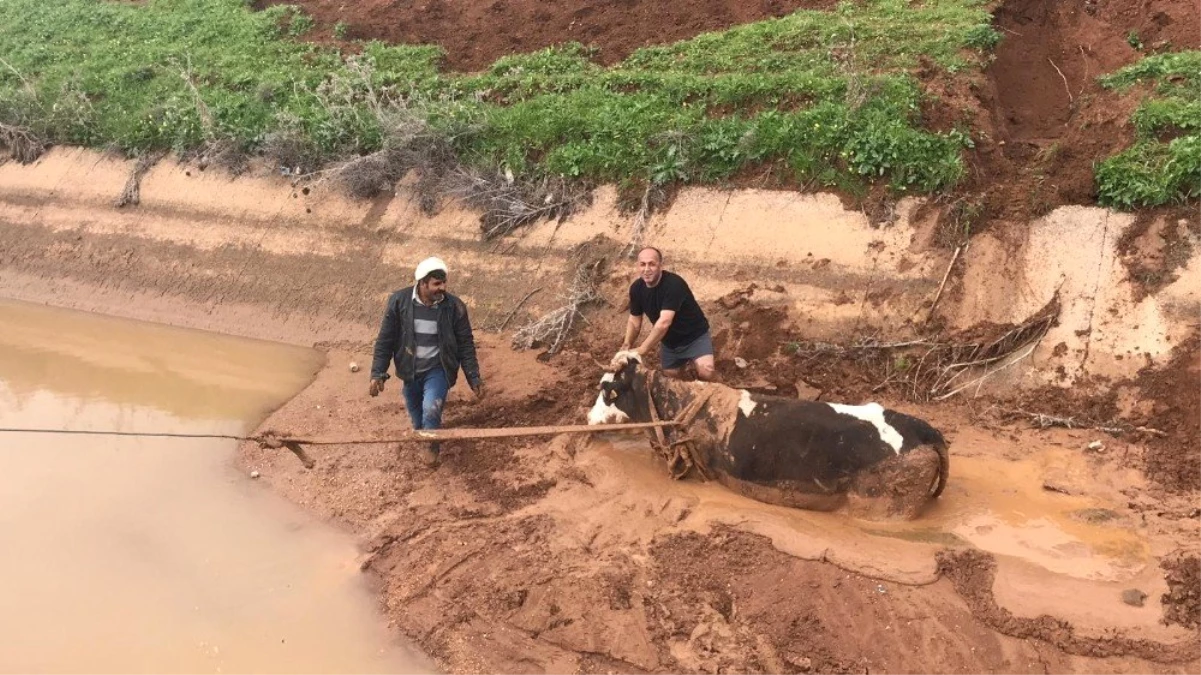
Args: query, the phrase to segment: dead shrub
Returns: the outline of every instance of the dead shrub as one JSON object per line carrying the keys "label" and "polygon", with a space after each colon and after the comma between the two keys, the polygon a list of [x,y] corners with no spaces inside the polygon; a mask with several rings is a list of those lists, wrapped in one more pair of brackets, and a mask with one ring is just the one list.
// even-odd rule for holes
{"label": "dead shrub", "polygon": [[449,139],[432,129],[424,119],[412,113],[402,114],[393,110],[382,149],[373,153],[350,159],[334,167],[329,175],[346,195],[356,199],[369,199],[394,191],[396,184],[412,170],[420,171],[420,176],[416,189],[422,209],[428,215],[436,213],[441,201],[443,181],[457,163],[457,158]]}
{"label": "dead shrub", "polygon": [[549,177],[534,181],[515,178],[511,172],[495,173],[460,167],[449,173],[446,180],[446,193],[481,211],[480,226],[483,239],[490,240],[505,236],[524,226],[543,220],[556,219],[561,223],[574,213],[591,203],[591,191],[582,185],[570,183],[561,178]]}
{"label": "dead shrub", "polygon": [[34,162],[44,154],[50,145],[27,127],[0,122],[0,145],[6,148],[11,158],[22,164],[28,164]]}
{"label": "dead shrub", "polygon": [[144,175],[167,154],[162,151],[153,151],[140,156],[134,164],[123,190],[114,203],[115,208],[122,208],[129,205],[140,205],[140,184]]}
{"label": "dead shrub", "polygon": [[599,258],[590,263],[581,265],[577,268],[563,305],[540,318],[527,324],[516,331],[512,340],[513,349],[521,350],[539,347],[546,347],[546,353],[552,355],[558,352],[569,337],[578,320],[585,320],[580,308],[603,300],[598,289],[604,273],[605,259]]}
{"label": "dead shrub", "polygon": [[841,359],[857,363],[884,379],[872,391],[888,388],[897,389],[911,401],[941,401],[983,384],[986,379],[1028,357],[1058,318],[1060,306],[1057,294],[1038,312],[1020,324],[1003,326],[985,326],[975,330],[945,337],[885,343],[867,337],[849,345],[818,342],[797,342],[792,344],[792,352],[802,360],[802,366],[814,360],[823,361]]}

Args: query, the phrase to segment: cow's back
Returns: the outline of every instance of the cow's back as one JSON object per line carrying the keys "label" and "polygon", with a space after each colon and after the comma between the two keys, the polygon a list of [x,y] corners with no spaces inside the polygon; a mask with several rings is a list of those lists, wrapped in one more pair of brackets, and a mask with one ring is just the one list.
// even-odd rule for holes
{"label": "cow's back", "polygon": [[742,405],[725,447],[718,450],[712,460],[715,469],[738,481],[762,485],[773,485],[820,495],[838,493],[858,472],[900,452],[903,446],[895,447],[885,440],[878,425],[865,419],[842,413],[826,403],[756,395],[744,396]]}

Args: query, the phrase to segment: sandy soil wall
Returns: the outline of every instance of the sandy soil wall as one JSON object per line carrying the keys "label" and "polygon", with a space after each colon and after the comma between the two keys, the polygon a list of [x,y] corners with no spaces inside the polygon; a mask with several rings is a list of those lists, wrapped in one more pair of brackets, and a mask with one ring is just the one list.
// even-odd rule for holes
{"label": "sandy soil wall", "polygon": [[[543,222],[500,242],[481,242],[477,214],[450,204],[434,217],[423,216],[404,184],[395,195],[368,203],[350,202],[322,186],[297,190],[283,177],[264,175],[238,178],[163,161],[142,178],[140,206],[113,207],[130,174],[131,163],[84,150],[59,148],[32,166],[0,165],[0,279],[8,296],[162,319],[176,295],[211,308],[208,328],[303,343],[370,339],[386,294],[409,283],[413,263],[428,255],[443,255],[452,267],[452,286],[471,305],[477,326],[497,326],[529,291],[540,288],[511,320],[510,327],[560,306],[576,265],[607,254],[613,270],[604,292],[615,320],[600,333],[617,342],[625,285],[634,271],[619,251],[630,241],[633,217],[619,212],[613,188],[597,189],[592,206],[563,223]],[[889,339],[909,337],[923,320],[952,255],[931,245],[934,214],[917,218],[919,199],[901,201],[894,224],[874,227],[863,213],[846,209],[833,194],[684,189],[669,210],[651,216],[646,241],[666,250],[668,267],[686,276],[703,304],[756,283],[758,304],[782,308],[797,331],[814,340],[839,340],[854,332]],[[954,271],[939,310],[953,328],[967,328],[982,322],[1017,323],[1033,314],[1058,292],[1064,308],[1058,324],[1027,363],[997,379],[997,383],[1070,383],[1088,374],[1127,378],[1149,362],[1158,364],[1195,326],[1201,299],[1201,253],[1191,247],[1174,281],[1151,294],[1140,293],[1120,259],[1123,237],[1133,226],[1134,218],[1097,208],[1063,207],[1026,227],[997,227],[974,238]],[[265,307],[290,331],[270,331],[244,319],[261,311]],[[101,290],[93,293],[66,292],[75,283]]]}

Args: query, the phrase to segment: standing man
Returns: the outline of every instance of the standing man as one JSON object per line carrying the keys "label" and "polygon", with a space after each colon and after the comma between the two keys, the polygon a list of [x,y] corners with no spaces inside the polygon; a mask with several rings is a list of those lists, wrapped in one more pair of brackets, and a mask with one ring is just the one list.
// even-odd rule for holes
{"label": "standing man", "polygon": [[631,286],[629,292],[629,315],[622,350],[629,350],[641,331],[643,314],[652,322],[652,329],[645,341],[634,350],[641,356],[647,355],[656,345],[660,344],[660,361],[664,374],[679,379],[683,367],[690,362],[694,363],[698,379],[705,381],[716,381],[714,349],[707,319],[687,284],[680,276],[662,269],[663,257],[659,248],[645,247],[638,254],[637,263],[640,276]]}
{"label": "standing man", "polygon": [[[446,264],[436,256],[420,262],[415,271],[416,285],[394,292],[389,298],[374,349],[369,394],[374,397],[382,391],[388,378],[389,359],[394,362],[396,374],[402,381],[406,409],[416,430],[440,429],[444,404],[449,390],[456,383],[460,366],[477,398],[483,398],[484,392],[477,359],[473,333],[466,306],[459,298],[446,292],[448,271]],[[438,465],[439,443],[428,443],[425,455],[426,463],[432,467]]]}

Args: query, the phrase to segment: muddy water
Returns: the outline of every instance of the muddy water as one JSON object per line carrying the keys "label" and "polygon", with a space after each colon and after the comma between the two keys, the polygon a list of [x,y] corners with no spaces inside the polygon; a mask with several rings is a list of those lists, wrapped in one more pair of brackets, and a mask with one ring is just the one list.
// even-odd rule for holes
{"label": "muddy water", "polygon": [[937,578],[935,552],[946,547],[973,547],[993,553],[998,559],[997,598],[1008,608],[1024,617],[1047,613],[1069,619],[1080,628],[1119,626],[1150,638],[1172,638],[1158,625],[1159,611],[1154,602],[1137,609],[1121,604],[1120,591],[1137,586],[1155,597],[1165,587],[1152,553],[1154,542],[1124,514],[1124,505],[1100,498],[1063,494],[1043,488],[1048,480],[1074,485],[1088,481],[1086,459],[1059,447],[1033,448],[1027,458],[1015,460],[975,452],[983,443],[961,432],[958,442],[971,455],[952,457],[951,481],[941,498],[916,521],[883,523],[856,520],[837,513],[819,513],[773,506],[742,497],[715,483],[669,480],[663,467],[652,459],[644,440],[607,434],[594,440],[589,448],[614,463],[627,489],[689,501],[689,515],[683,525],[701,529],[719,521],[769,537],[777,549],[803,558],[827,560],[882,580],[913,584],[929,583]]}
{"label": "muddy water", "polygon": [[[176,440],[0,433],[0,636],[0,672],[424,672],[432,664],[391,639],[355,564],[356,550],[350,538],[312,520],[231,467],[232,441],[197,439]],[[308,350],[0,301],[0,427],[239,434],[305,385],[322,362],[319,354]]]}

